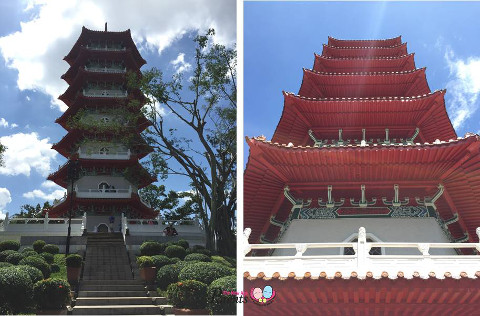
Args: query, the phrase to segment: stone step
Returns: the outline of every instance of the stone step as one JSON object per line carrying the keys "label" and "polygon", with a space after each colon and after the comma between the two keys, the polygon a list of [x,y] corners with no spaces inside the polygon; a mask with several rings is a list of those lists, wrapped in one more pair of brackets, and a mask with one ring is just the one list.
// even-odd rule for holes
{"label": "stone step", "polygon": [[82,297],[77,297],[75,306],[94,306],[117,305],[160,305],[168,303],[166,297]]}
{"label": "stone step", "polygon": [[119,285],[114,285],[116,284],[110,285],[106,284],[102,285],[86,285],[80,284],[80,290],[83,291],[138,291],[145,290],[143,285],[141,284]]}
{"label": "stone step", "polygon": [[124,291],[92,290],[82,290],[78,292],[78,297],[147,297],[147,293],[144,289],[140,291]]}
{"label": "stone step", "polygon": [[159,306],[153,305],[112,305],[108,306],[74,306],[72,313],[74,315],[146,315],[171,314],[173,311],[173,307],[170,305],[163,305]]}
{"label": "stone step", "polygon": [[101,275],[85,276],[84,275],[83,280],[88,280],[86,281],[95,280],[109,281],[116,280],[133,280],[132,275],[131,273],[127,273],[120,276],[118,275],[111,276],[109,275]]}
{"label": "stone step", "polygon": [[82,280],[81,283],[83,285],[139,285],[137,284],[143,285],[143,281],[141,280],[135,280],[131,279],[133,280]]}

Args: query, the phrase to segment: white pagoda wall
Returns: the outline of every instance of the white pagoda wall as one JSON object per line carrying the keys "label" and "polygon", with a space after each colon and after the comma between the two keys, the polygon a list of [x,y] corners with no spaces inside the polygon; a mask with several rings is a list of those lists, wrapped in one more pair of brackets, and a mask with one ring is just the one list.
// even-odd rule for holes
{"label": "white pagoda wall", "polygon": [[[358,231],[359,227],[365,227],[367,234],[367,238],[371,238],[373,241],[386,242],[435,242],[446,243],[451,242],[447,237],[434,218],[342,218],[344,219],[293,220],[287,230],[277,243],[315,243],[338,242],[349,242],[348,238],[355,238]],[[327,250],[315,249],[307,250],[303,255],[336,255],[343,254],[343,249],[337,248]],[[382,253],[387,255],[400,254],[410,254],[417,255],[421,253],[413,249],[394,249],[390,248]],[[430,254],[457,254],[453,249],[430,249]],[[274,252],[274,255],[294,255],[293,250],[283,249],[279,249]]]}
{"label": "white pagoda wall", "polygon": [[123,177],[119,176],[112,176],[103,175],[99,176],[85,176],[76,181],[74,185],[77,185],[80,190],[91,189],[98,189],[98,187],[101,182],[105,182],[112,186],[112,185],[117,189],[129,189],[129,186],[131,186],[133,192],[137,193],[137,188],[128,181]]}

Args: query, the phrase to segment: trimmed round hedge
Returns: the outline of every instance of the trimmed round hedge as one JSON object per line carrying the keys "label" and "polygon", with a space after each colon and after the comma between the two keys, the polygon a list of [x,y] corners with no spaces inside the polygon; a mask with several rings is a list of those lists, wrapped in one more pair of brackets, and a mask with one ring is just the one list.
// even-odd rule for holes
{"label": "trimmed round hedge", "polygon": [[178,278],[179,281],[192,280],[196,280],[204,283],[209,285],[215,280],[223,277],[228,276],[233,274],[231,269],[220,264],[215,263],[211,262],[200,262],[194,264],[185,266],[181,271]]}
{"label": "trimmed round hedge", "polygon": [[48,252],[44,252],[39,255],[42,256],[45,260],[47,263],[52,264],[54,263],[54,255]]}
{"label": "trimmed round hedge", "polygon": [[148,256],[142,256],[137,258],[136,262],[139,268],[153,267],[154,265],[154,261],[153,263],[152,257]]}
{"label": "trimmed round hedge", "polygon": [[213,262],[218,263],[231,268],[232,266],[233,268],[232,264],[223,257],[219,256],[212,256],[211,259]]}
{"label": "trimmed round hedge", "polygon": [[44,309],[62,309],[69,303],[70,299],[70,288],[69,284],[66,280],[56,279],[47,279],[38,282],[34,285],[33,289],[35,302],[39,308]]}
{"label": "trimmed round hedge", "polygon": [[59,253],[59,247],[55,245],[51,244],[47,244],[42,248],[42,252],[50,253],[50,254],[54,255]]}
{"label": "trimmed round hedge", "polygon": [[7,240],[3,241],[0,241],[0,252],[6,250],[11,250],[18,251],[20,247],[20,243],[19,241],[11,240]]}
{"label": "trimmed round hedge", "polygon": [[207,285],[201,282],[193,280],[187,280],[168,285],[167,292],[170,301],[175,307],[193,309],[202,309],[206,307]]}
{"label": "trimmed round hedge", "polygon": [[165,254],[169,257],[172,258],[176,257],[182,259],[182,260],[185,258],[186,254],[185,248],[181,247],[183,246],[174,245],[170,245],[172,246],[168,246],[165,250]]}
{"label": "trimmed round hedge", "polygon": [[211,311],[215,315],[219,314],[224,315],[236,315],[236,303],[237,297],[234,295],[224,295],[222,291],[236,291],[236,275],[231,275],[216,280],[212,282],[208,288],[207,293],[207,306]]}
{"label": "trimmed round hedge", "polygon": [[13,266],[13,264],[6,262],[0,262],[0,269],[3,268],[9,267]]}
{"label": "trimmed round hedge", "polygon": [[173,244],[183,247],[184,249],[188,249],[189,247],[189,245],[188,241],[186,241],[185,239],[181,239],[179,240]]}
{"label": "trimmed round hedge", "polygon": [[193,253],[199,253],[204,254],[208,256],[211,256],[212,254],[212,252],[208,249],[203,248],[199,248],[197,249],[192,249]]}
{"label": "trimmed round hedge", "polygon": [[43,273],[44,279],[46,279],[50,276],[51,272],[51,270],[49,264],[40,256],[29,256],[31,257],[24,258],[20,260],[19,265],[27,265],[32,266],[38,269]]}
{"label": "trimmed round hedge", "polygon": [[17,265],[21,259],[22,260],[24,257],[24,255],[20,253],[16,252],[14,253],[12,253],[6,257],[5,261],[14,265]]}
{"label": "trimmed round hedge", "polygon": [[17,267],[11,266],[13,267],[2,268],[0,275],[0,300],[4,305],[11,313],[16,314],[23,312],[33,305],[33,284],[29,275],[27,272]]}
{"label": "trimmed round hedge", "polygon": [[17,251],[13,250],[5,250],[0,252],[0,262],[5,262],[7,257],[12,254],[15,253],[17,253]]}
{"label": "trimmed round hedge", "polygon": [[178,281],[178,275],[183,267],[176,264],[170,264],[162,267],[158,269],[156,281],[158,287],[163,290],[167,289],[169,285]]}
{"label": "trimmed round hedge", "polygon": [[211,262],[212,260],[210,257],[204,254],[197,253],[193,253],[185,256],[184,261],[196,261],[207,262]]}
{"label": "trimmed round hedge", "polygon": [[38,253],[42,252],[43,247],[46,245],[46,242],[42,240],[36,240],[33,244],[33,249]]}
{"label": "trimmed round hedge", "polygon": [[66,266],[69,267],[78,268],[82,266],[82,263],[83,259],[80,255],[76,254],[71,254],[66,257],[65,262]]}
{"label": "trimmed round hedge", "polygon": [[17,268],[22,270],[28,273],[30,277],[33,284],[34,284],[39,281],[43,280],[44,277],[43,276],[42,272],[37,268],[27,265],[18,265]]}
{"label": "trimmed round hedge", "polygon": [[155,267],[158,269],[166,265],[168,265],[173,263],[175,262],[172,262],[171,258],[168,257],[164,255],[155,255],[151,257],[151,258]]}
{"label": "trimmed round hedge", "polygon": [[51,264],[50,266],[52,274],[53,273],[60,272],[60,266],[57,264]]}
{"label": "trimmed round hedge", "polygon": [[31,247],[25,247],[21,252],[21,253],[34,252],[35,250]]}
{"label": "trimmed round hedge", "polygon": [[165,245],[158,242],[150,241],[148,241],[141,244],[140,248],[140,252],[141,256],[151,256],[163,254],[164,251],[166,246]]}

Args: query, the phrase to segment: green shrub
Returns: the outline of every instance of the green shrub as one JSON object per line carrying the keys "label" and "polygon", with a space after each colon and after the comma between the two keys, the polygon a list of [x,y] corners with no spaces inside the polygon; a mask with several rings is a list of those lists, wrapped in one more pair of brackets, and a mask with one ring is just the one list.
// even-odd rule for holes
{"label": "green shrub", "polygon": [[46,245],[46,242],[42,240],[36,240],[33,244],[33,249],[38,253],[42,252],[43,247]]}
{"label": "green shrub", "polygon": [[43,275],[41,271],[37,268],[27,265],[18,265],[17,268],[22,270],[28,273],[30,277],[33,284],[34,284],[39,281],[43,280]]}
{"label": "green shrub", "polygon": [[23,253],[31,252],[36,251],[31,247],[26,247],[20,252]]}
{"label": "green shrub", "polygon": [[26,252],[22,252],[22,254],[24,258],[32,256],[37,256],[40,255],[36,252],[34,251],[28,251]]}
{"label": "green shrub", "polygon": [[213,256],[212,255],[211,260],[214,262],[231,268],[232,266],[226,259],[220,256]]}
{"label": "green shrub", "polygon": [[6,262],[0,262],[0,269],[2,268],[14,266],[10,263]]}
{"label": "green shrub", "polygon": [[176,263],[174,263],[182,269],[188,265],[195,264],[195,263],[199,263],[201,261],[179,261]]}
{"label": "green shrub", "polygon": [[29,275],[26,271],[12,266],[13,267],[2,268],[0,275],[0,304],[3,303],[4,307],[12,313],[17,314],[25,311],[33,305],[33,284]]}
{"label": "green shrub", "polygon": [[193,249],[194,254],[195,253],[199,253],[204,254],[211,257],[212,253],[209,249],[201,248],[197,248],[199,249]]}
{"label": "green shrub", "polygon": [[211,262],[201,262],[185,266],[181,271],[179,275],[179,281],[192,280],[196,280],[204,283],[208,285],[212,283],[215,280],[232,274],[231,269],[220,264],[215,263]]}
{"label": "green shrub", "polygon": [[183,247],[184,249],[188,249],[189,248],[189,244],[185,239],[181,239],[176,242],[173,244]]}
{"label": "green shrub", "polygon": [[140,248],[140,252],[141,256],[150,256],[163,254],[163,253],[165,249],[165,245],[158,242],[150,241],[148,241],[141,244]]}
{"label": "green shrub", "polygon": [[207,306],[211,311],[215,315],[219,314],[224,315],[236,315],[236,303],[237,297],[234,295],[223,295],[223,291],[236,291],[236,275],[231,275],[216,280],[212,282],[208,288],[207,293]]}
{"label": "green shrub", "polygon": [[187,280],[179,282],[168,285],[167,292],[169,300],[174,306],[179,308],[200,309],[205,308],[206,304],[206,299],[207,285],[201,282],[193,280]]}
{"label": "green shrub", "polygon": [[12,254],[15,253],[17,253],[17,251],[13,250],[5,250],[0,252],[0,262],[5,262],[7,257]]}
{"label": "green shrub", "polygon": [[183,267],[175,264],[170,264],[162,267],[158,269],[156,281],[159,288],[163,290],[167,289],[169,285],[178,281],[178,275]]}
{"label": "green shrub", "polygon": [[20,242],[13,240],[7,240],[5,241],[0,241],[0,252],[6,250],[11,250],[18,251],[20,247]]}
{"label": "green shrub", "polygon": [[14,265],[16,265],[18,264],[20,260],[24,258],[24,255],[20,253],[16,252],[15,253],[11,253],[11,254],[7,256],[5,261]]}
{"label": "green shrub", "polygon": [[46,279],[36,283],[33,288],[35,301],[38,307],[42,309],[61,309],[65,307],[69,302],[70,298],[70,287],[67,281],[58,279]]}
{"label": "green shrub", "polygon": [[174,263],[171,258],[166,257],[168,256],[162,255],[154,255],[156,256],[152,256],[151,258],[154,264],[154,266],[158,269],[166,265]]}
{"label": "green shrub", "polygon": [[49,264],[40,256],[29,256],[31,257],[22,258],[24,259],[20,260],[19,265],[27,265],[32,266],[38,269],[43,273],[44,279],[47,279],[50,275],[51,272]]}
{"label": "green shrub", "polygon": [[60,266],[57,264],[52,264],[50,265],[51,271],[52,273],[56,273],[60,271]]}
{"label": "green shrub", "polygon": [[65,260],[66,266],[69,267],[78,268],[82,266],[82,262],[83,258],[80,255],[76,254],[71,254],[67,256]]}
{"label": "green shrub", "polygon": [[207,262],[211,262],[212,260],[211,258],[204,254],[197,253],[193,253],[186,256],[185,255],[184,261],[198,261]]}
{"label": "green shrub", "polygon": [[40,254],[45,260],[47,263],[52,264],[54,261],[54,255],[50,253],[46,252],[44,252]]}
{"label": "green shrub", "polygon": [[170,258],[171,262],[171,263],[175,263],[183,261],[181,259],[177,257],[172,257],[174,258]]}
{"label": "green shrub", "polygon": [[137,261],[136,261],[139,268],[152,267],[154,266],[154,263],[151,257],[147,256],[141,256],[137,258]]}
{"label": "green shrub", "polygon": [[224,259],[229,262],[232,266],[232,267],[236,267],[236,259],[231,257],[225,256],[223,256]]}
{"label": "green shrub", "polygon": [[50,244],[46,244],[42,249],[42,252],[50,253],[50,254],[54,255],[59,253],[59,247],[55,245]]}
{"label": "green shrub", "polygon": [[174,245],[170,245],[172,246],[168,246],[165,250],[165,254],[170,258],[177,257],[183,260],[185,258],[186,254],[186,252],[184,248],[180,246]]}

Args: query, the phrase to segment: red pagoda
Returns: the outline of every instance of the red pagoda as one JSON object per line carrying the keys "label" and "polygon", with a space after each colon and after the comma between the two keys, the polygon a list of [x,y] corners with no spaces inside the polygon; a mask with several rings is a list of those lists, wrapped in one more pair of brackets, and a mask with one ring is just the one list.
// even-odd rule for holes
{"label": "red pagoda", "polygon": [[245,227],[244,290],[255,304],[244,304],[245,315],[470,315],[477,314],[480,307],[480,260],[479,253],[480,215],[480,140],[478,135],[469,133],[458,138],[446,111],[444,100],[445,90],[431,92],[426,79],[425,68],[416,68],[413,54],[409,54],[400,37],[383,40],[340,40],[329,37],[321,55],[315,55],[313,70],[304,70],[299,94],[285,93],[283,112],[271,142],[264,137],[247,138],[250,154],[244,177],[244,223]]}
{"label": "red pagoda", "polygon": [[53,206],[49,213],[49,217],[61,217],[66,215],[72,206],[75,217],[85,213],[89,216],[110,216],[122,213],[131,218],[151,218],[156,216],[156,212],[146,203],[139,198],[138,190],[156,180],[140,165],[139,160],[152,151],[139,134],[151,124],[140,111],[146,99],[139,89],[132,89],[127,86],[127,74],[132,73],[140,75],[140,67],[146,63],[139,53],[131,37],[130,30],[119,32],[108,31],[105,25],[105,31],[93,31],[83,27],[80,36],[64,60],[71,66],[62,77],[69,85],[68,89],[59,97],[69,108],[55,121],[69,132],[53,148],[70,161],[76,161],[76,170],[74,176],[68,174],[68,162],[47,178],[67,189],[67,195]]}

